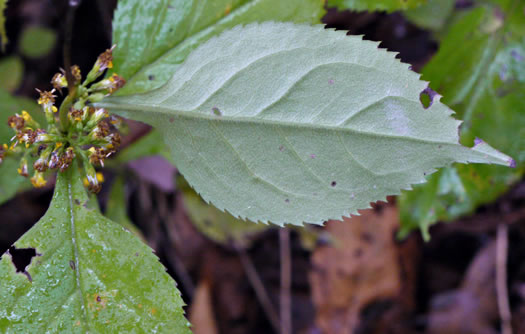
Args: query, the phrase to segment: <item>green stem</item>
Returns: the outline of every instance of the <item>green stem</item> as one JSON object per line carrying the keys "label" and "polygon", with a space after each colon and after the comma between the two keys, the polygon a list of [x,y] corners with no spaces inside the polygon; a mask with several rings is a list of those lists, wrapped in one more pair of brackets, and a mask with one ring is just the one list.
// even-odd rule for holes
{"label": "green stem", "polygon": [[60,130],[61,130],[64,134],[68,128],[69,124],[68,115],[68,111],[70,107],[75,99],[75,96],[68,95],[63,101],[59,109]]}

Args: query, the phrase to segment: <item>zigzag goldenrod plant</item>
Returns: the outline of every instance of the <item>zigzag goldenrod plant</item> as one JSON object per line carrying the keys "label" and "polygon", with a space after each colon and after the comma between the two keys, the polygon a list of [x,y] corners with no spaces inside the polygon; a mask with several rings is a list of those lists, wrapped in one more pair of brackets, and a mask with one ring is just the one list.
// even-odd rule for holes
{"label": "zigzag goldenrod plant", "polygon": [[[121,0],[115,13],[113,39],[116,47],[103,53],[83,82],[78,68],[72,68],[74,82],[69,84],[63,72],[51,79],[55,90],[41,93],[39,101],[48,124],[38,124],[26,111],[11,117],[8,124],[15,132],[12,142],[3,147],[2,157],[21,156],[19,174],[29,176],[30,160],[35,159],[31,181],[36,187],[44,185],[49,171],[58,171],[54,197],[46,215],[14,245],[14,249],[34,248],[36,255],[24,270],[16,270],[8,251],[0,260],[0,331],[4,333],[188,333],[190,327],[184,316],[182,300],[176,286],[150,249],[130,232],[101,215],[87,191],[96,193],[101,185],[95,169],[118,150],[120,119],[110,113],[149,123],[160,132],[176,166],[193,188],[208,202],[238,218],[281,225],[321,224],[326,220],[354,214],[374,202],[426,181],[424,177],[453,162],[516,165],[513,159],[479,140],[472,149],[459,144],[458,128],[461,122],[451,117],[453,112],[434,95],[426,108],[419,99],[429,85],[387,51],[370,41],[315,25],[324,12],[321,0],[272,0],[231,2],[226,0],[147,1]],[[73,88],[60,107],[55,107],[55,94],[68,86]],[[108,68],[106,78],[96,82]],[[418,6],[421,1],[410,1],[411,6]]]}

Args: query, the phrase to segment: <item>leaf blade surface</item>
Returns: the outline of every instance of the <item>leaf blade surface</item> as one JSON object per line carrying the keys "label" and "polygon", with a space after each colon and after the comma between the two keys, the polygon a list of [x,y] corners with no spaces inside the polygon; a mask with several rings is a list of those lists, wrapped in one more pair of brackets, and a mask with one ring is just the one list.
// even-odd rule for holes
{"label": "leaf blade surface", "polygon": [[340,32],[328,31],[319,26],[315,27],[282,23],[264,23],[235,28],[207,42],[193,53],[165,86],[150,93],[124,97],[110,97],[98,104],[114,112],[152,124],[162,132],[178,169],[205,200],[239,217],[264,222],[299,224],[305,222],[319,224],[328,219],[337,219],[368,207],[370,202],[383,199],[424,180],[424,175],[455,161],[509,164],[511,159],[483,144],[471,149],[459,145],[457,131],[459,122],[450,117],[451,111],[436,100],[427,111],[420,105],[419,94],[427,85],[385,50],[377,50],[377,44]]}
{"label": "leaf blade surface", "polygon": [[119,46],[114,53],[114,71],[125,78],[128,82],[126,86],[118,91],[118,95],[126,95],[150,90],[161,86],[169,79],[191,51],[210,38],[236,25],[264,21],[289,21],[297,23],[318,23],[324,12],[322,0],[198,0],[148,1],[136,0],[120,0],[113,21],[113,42]]}
{"label": "leaf blade surface", "polygon": [[157,332],[190,333],[182,309],[183,303],[173,281],[148,247],[122,227],[103,217],[98,211],[87,208],[88,198],[83,187],[79,172],[68,172],[59,174],[55,193],[50,208],[44,217],[18,241],[13,245],[18,249],[34,248],[37,254],[25,269],[27,276],[16,270],[9,253],[3,255],[0,262],[0,294],[2,301],[0,312],[0,329],[4,333],[72,332],[77,333],[138,332],[142,333]]}

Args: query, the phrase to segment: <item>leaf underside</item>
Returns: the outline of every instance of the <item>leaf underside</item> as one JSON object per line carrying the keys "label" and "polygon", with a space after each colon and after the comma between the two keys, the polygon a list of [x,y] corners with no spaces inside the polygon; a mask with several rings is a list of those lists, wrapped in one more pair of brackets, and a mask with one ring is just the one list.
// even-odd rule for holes
{"label": "leaf underside", "polygon": [[59,175],[54,196],[50,208],[43,218],[19,240],[13,245],[17,249],[35,249],[36,255],[23,273],[17,271],[8,252],[3,255],[0,261],[0,299],[2,303],[0,310],[0,333],[43,333],[47,332],[94,333],[190,333],[182,308],[183,303],[175,284],[149,248],[121,226],[103,217],[98,211],[90,209],[86,204],[88,200],[78,171],[69,171]]}
{"label": "leaf underside", "polygon": [[408,66],[399,62],[391,53],[377,49],[377,44],[343,32],[325,30],[320,26],[297,25],[284,23],[266,23],[237,27],[208,41],[191,54],[166,85],[149,93],[123,97],[110,97],[98,104],[114,112],[149,123],[160,130],[179,170],[204,199],[236,216],[254,221],[297,224],[308,223],[319,224],[328,219],[338,219],[368,207],[370,202],[385,199],[386,195],[400,194],[400,189],[409,189],[411,184],[424,182],[424,175],[453,162],[469,162],[509,164],[511,159],[482,143],[471,150],[458,144],[458,121],[449,116],[453,113],[435,98],[431,107],[425,110],[420,103],[419,96],[426,86]]}

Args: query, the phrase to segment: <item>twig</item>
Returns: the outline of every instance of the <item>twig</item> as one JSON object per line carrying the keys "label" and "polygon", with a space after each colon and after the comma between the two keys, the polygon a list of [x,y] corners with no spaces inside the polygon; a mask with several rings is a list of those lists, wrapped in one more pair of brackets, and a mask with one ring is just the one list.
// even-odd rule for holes
{"label": "twig", "polygon": [[67,114],[69,107],[74,99],[76,92],[75,80],[71,71],[72,64],[71,57],[71,51],[74,19],[76,10],[80,4],[82,0],[68,0],[68,5],[69,5],[66,16],[65,29],[65,34],[63,50],[64,65],[66,78],[68,85],[68,94],[59,109],[59,117],[62,131],[65,131],[68,121]]}
{"label": "twig", "polygon": [[63,49],[63,53],[65,72],[68,85],[69,96],[73,96],[72,92],[74,89],[74,78],[71,72],[72,61],[71,60],[71,51],[73,30],[73,26],[76,9],[77,9],[81,2],[81,0],[68,0],[69,5],[66,16],[65,31],[65,36]]}
{"label": "twig", "polygon": [[262,281],[259,276],[251,260],[244,250],[244,249],[234,244],[233,245],[239,256],[241,263],[251,285],[254,290],[259,301],[268,319],[276,332],[278,333],[280,328],[280,323],[279,318],[277,314],[274,310],[274,306],[272,305],[271,301]]}
{"label": "twig", "polygon": [[290,236],[289,229],[283,227],[279,230],[280,262],[281,266],[280,271],[281,275],[280,280],[280,308],[281,330],[281,334],[292,334],[291,295],[291,278],[292,272],[291,259]]}
{"label": "twig", "polygon": [[508,241],[508,226],[505,224],[499,224],[497,232],[496,257],[496,287],[498,308],[501,320],[502,334],[512,334],[511,315],[507,286],[507,263]]}

